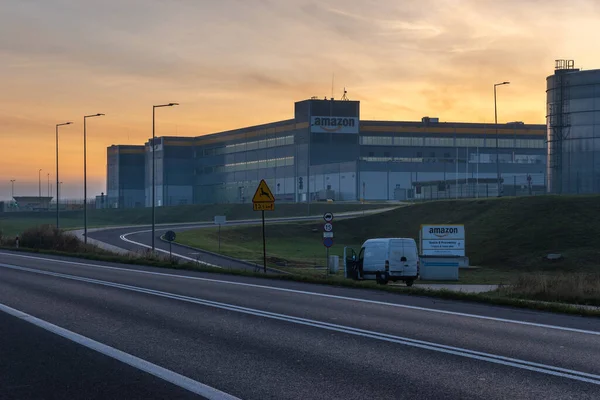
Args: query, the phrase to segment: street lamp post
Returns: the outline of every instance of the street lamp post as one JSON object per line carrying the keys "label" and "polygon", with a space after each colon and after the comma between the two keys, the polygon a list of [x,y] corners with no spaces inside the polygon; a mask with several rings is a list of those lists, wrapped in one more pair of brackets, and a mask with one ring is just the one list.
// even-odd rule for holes
{"label": "street lamp post", "polygon": [[497,86],[506,85],[511,83],[504,81],[506,82],[498,83],[494,84],[494,98],[495,118],[495,122],[496,144],[496,158],[497,180],[497,189],[498,197],[502,197],[501,190],[501,181],[499,161],[499,141],[498,132],[497,109],[497,99],[496,90]]}
{"label": "street lamp post", "polygon": [[86,143],[87,141],[86,136],[87,138],[86,131],[86,120],[87,118],[103,116],[106,114],[98,113],[97,114],[89,115],[84,116],[84,133],[83,137],[84,141],[84,242],[86,245],[88,241],[87,234],[87,147]]}
{"label": "street lamp post", "polygon": [[[48,198],[51,198],[50,197],[50,175],[48,172],[47,177],[47,188]],[[49,203],[50,201],[50,199],[49,199]]]}
{"label": "street lamp post", "polygon": [[39,197],[41,201],[41,173],[42,169],[39,169],[38,173],[39,189]]}
{"label": "street lamp post", "polygon": [[152,251],[155,252],[155,109],[162,107],[170,107],[180,105],[177,103],[167,103],[169,104],[155,105],[153,106],[152,121],[152,141],[151,145],[152,157],[152,211],[152,240],[151,238],[152,246]]}
{"label": "street lamp post", "polygon": [[12,179],[10,180],[11,184],[11,195],[13,198],[14,200],[14,183],[17,181],[14,179]]}
{"label": "street lamp post", "polygon": [[59,201],[60,197],[59,180],[59,139],[58,141],[59,135],[59,126],[69,125],[73,122],[67,122],[65,123],[57,124],[56,127],[56,229],[59,230]]}

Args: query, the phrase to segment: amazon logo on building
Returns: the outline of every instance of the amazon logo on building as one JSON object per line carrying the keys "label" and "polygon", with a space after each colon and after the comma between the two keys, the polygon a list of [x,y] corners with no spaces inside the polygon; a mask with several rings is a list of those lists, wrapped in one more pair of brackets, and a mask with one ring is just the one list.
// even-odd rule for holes
{"label": "amazon logo on building", "polygon": [[349,117],[319,116],[311,118],[311,132],[316,133],[336,133],[359,134],[359,119],[355,117]]}

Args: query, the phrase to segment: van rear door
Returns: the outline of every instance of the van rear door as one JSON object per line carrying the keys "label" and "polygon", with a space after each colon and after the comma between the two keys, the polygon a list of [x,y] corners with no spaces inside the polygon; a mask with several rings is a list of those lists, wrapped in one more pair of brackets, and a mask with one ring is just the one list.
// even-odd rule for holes
{"label": "van rear door", "polygon": [[402,239],[392,239],[389,243],[389,250],[388,254],[389,270],[390,275],[394,276],[399,276],[403,275],[404,269],[404,263],[401,258],[404,256],[404,247]]}
{"label": "van rear door", "polygon": [[405,264],[403,272],[405,276],[412,276],[416,277],[418,274],[418,252],[415,240],[409,239],[403,240],[404,254],[407,261]]}
{"label": "van rear door", "polygon": [[417,276],[417,272],[418,254],[415,241],[411,239],[393,239],[390,241],[389,260],[390,274],[393,276],[409,276],[407,277]]}

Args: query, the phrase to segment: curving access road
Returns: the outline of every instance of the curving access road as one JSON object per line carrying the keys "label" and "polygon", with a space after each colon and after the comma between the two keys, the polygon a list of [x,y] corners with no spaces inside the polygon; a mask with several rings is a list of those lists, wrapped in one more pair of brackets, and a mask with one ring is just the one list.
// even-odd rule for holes
{"label": "curving access road", "polygon": [[[100,245],[108,245],[110,249],[119,250],[119,249],[131,252],[143,252],[151,249],[152,237],[151,226],[131,226],[127,227],[107,228],[95,229],[88,231],[88,237]],[[173,256],[186,261],[198,262],[204,265],[221,268],[247,270],[256,270],[262,266],[234,259],[209,252],[173,243],[171,249]],[[170,254],[170,244],[160,239],[167,231],[172,230],[178,232],[189,230],[215,227],[213,222],[199,222],[198,223],[176,224],[165,224],[157,225],[155,229],[155,247],[156,251],[166,255]],[[322,220],[322,216],[310,216],[308,217],[291,217],[267,219],[266,224],[306,221]],[[365,214],[377,213],[391,210],[391,208],[364,211],[340,213],[335,215],[336,220],[359,217]],[[228,221],[226,226],[254,225],[262,223],[260,219]],[[272,272],[277,272],[271,269]]]}

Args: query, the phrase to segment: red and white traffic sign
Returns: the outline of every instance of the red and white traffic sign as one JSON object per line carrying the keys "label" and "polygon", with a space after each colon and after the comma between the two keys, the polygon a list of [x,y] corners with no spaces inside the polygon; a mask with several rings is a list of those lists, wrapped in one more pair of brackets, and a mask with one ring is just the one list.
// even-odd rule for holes
{"label": "red and white traffic sign", "polygon": [[324,224],[323,228],[325,232],[331,232],[333,229],[333,225],[329,222],[328,222]]}
{"label": "red and white traffic sign", "polygon": [[323,217],[326,222],[330,222],[332,221],[334,217],[332,213],[330,212],[326,212],[328,213],[325,213]]}

